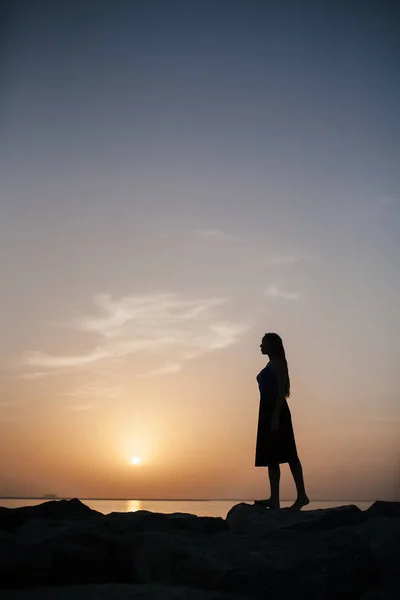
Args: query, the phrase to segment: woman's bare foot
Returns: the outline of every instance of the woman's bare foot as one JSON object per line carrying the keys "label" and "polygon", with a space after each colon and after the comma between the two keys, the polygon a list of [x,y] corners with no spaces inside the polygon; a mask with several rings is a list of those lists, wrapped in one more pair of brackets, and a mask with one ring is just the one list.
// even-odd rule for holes
{"label": "woman's bare foot", "polygon": [[278,509],[280,508],[280,504],[279,501],[274,501],[269,498],[270,499],[259,500],[255,500],[254,503],[255,504],[263,505],[264,506],[271,509]]}
{"label": "woman's bare foot", "polygon": [[306,496],[302,496],[297,498],[293,505],[289,507],[289,510],[299,510],[310,502],[308,497]]}

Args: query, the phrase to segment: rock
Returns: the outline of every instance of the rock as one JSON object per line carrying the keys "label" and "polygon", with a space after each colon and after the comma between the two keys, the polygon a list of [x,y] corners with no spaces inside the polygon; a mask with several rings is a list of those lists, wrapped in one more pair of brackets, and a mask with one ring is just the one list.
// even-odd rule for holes
{"label": "rock", "polygon": [[363,595],[361,600],[398,600],[399,594],[399,578],[386,581],[382,582],[381,585],[370,590],[364,595]]}
{"label": "rock", "polygon": [[375,568],[377,568],[381,579],[386,580],[391,577],[396,575],[400,576],[400,518],[395,518],[380,517],[371,519],[361,525],[358,529],[358,533],[361,539],[372,555]]}
{"label": "rock", "polygon": [[313,531],[322,530],[329,530],[349,525],[353,526],[363,522],[365,519],[363,512],[355,505],[345,505],[345,506],[309,511],[302,511],[303,516],[299,522],[292,525],[292,529],[301,530]]}
{"label": "rock", "polygon": [[118,580],[146,584],[155,583],[229,592],[239,592],[245,595],[255,594],[256,592],[273,593],[281,587],[284,591],[287,587],[281,570],[273,565],[269,565],[260,553],[251,552],[242,539],[227,531],[211,536],[205,534],[188,532],[153,532],[128,535],[115,541],[116,547],[115,564],[119,565]]}
{"label": "rock", "polygon": [[47,584],[70,584],[103,583],[114,581],[114,568],[112,548],[108,536],[103,532],[97,531],[89,524],[78,522],[43,539],[39,543],[35,543],[31,546],[39,559],[48,566],[43,582]]}
{"label": "rock", "polygon": [[224,531],[230,529],[227,523],[224,519],[217,517],[205,517],[207,516],[199,517],[191,514],[181,513],[174,513],[168,516],[168,517],[174,528],[180,530],[201,532],[210,534]]}
{"label": "rock", "polygon": [[392,518],[400,518],[400,502],[375,501],[365,512],[367,518],[383,517]]}
{"label": "rock", "polygon": [[94,511],[77,499],[70,500],[58,500],[46,502],[33,506],[23,507],[12,509],[0,507],[0,530],[12,531],[29,519],[38,518],[59,518],[68,519],[85,518],[89,516],[97,516],[102,517],[103,515],[97,511]]}
{"label": "rock", "polygon": [[110,513],[104,517],[110,528],[114,532],[120,532],[125,533],[128,531],[135,532],[148,531],[170,531],[177,530],[210,533],[210,534],[220,532],[228,529],[228,525],[224,519],[217,517],[199,517],[195,515],[183,513],[162,514],[142,510],[131,513]]}
{"label": "rock", "polygon": [[150,585],[107,584],[105,585],[65,586],[55,587],[38,587],[27,590],[11,590],[2,592],[2,600],[249,600],[249,597],[237,594],[228,594],[211,591],[196,590],[192,588],[172,586]]}
{"label": "rock", "polygon": [[120,538],[118,544],[118,553],[115,557],[115,564],[120,566],[118,580],[142,583],[158,583],[168,585],[182,585],[204,589],[214,589],[226,592],[237,592],[254,597],[272,597],[277,600],[299,597],[306,597],[310,600],[341,597],[350,600],[359,596],[366,590],[366,584],[376,584],[375,580],[370,578],[370,556],[367,549],[361,545],[356,531],[349,527],[330,531],[308,532],[289,530],[278,530],[268,536],[238,536],[230,532],[224,532],[212,537],[185,533],[151,532],[128,536],[125,542]]}
{"label": "rock", "polygon": [[86,519],[79,518],[75,520],[69,519],[44,519],[36,518],[25,521],[20,527],[16,528],[13,532],[18,539],[31,546],[36,545],[46,540],[50,540],[59,536],[70,537],[74,537],[78,534],[87,535],[108,535],[110,529],[107,522],[102,519],[90,517]]}
{"label": "rock", "polygon": [[103,583],[114,581],[113,572],[113,565],[109,558],[109,549],[105,540],[101,538],[93,538],[90,540],[85,540],[84,544],[80,539],[66,542],[59,540],[58,543],[53,542],[39,549],[39,555],[44,561],[48,560],[50,564],[45,577],[43,579],[46,584],[81,584]]}
{"label": "rock", "polygon": [[355,525],[365,520],[363,513],[357,506],[351,505],[326,509],[299,511],[293,511],[286,509],[272,510],[256,504],[242,503],[234,506],[228,513],[226,519],[231,530],[238,534],[251,533],[267,534],[280,529],[293,529],[313,531],[318,530],[327,530],[346,525]]}
{"label": "rock", "polygon": [[0,588],[4,589],[6,588],[21,587],[43,583],[47,571],[50,565],[46,561],[17,539],[11,533],[0,531]]}
{"label": "rock", "polygon": [[251,551],[260,553],[270,566],[273,565],[284,573],[290,584],[290,592],[285,598],[304,598],[315,600],[337,598],[353,600],[360,597],[368,587],[377,583],[377,575],[368,549],[360,539],[355,528],[350,525],[329,530],[311,531],[291,529],[278,529],[265,535],[249,535],[241,536]]}
{"label": "rock", "polygon": [[109,531],[107,524],[92,518],[87,521],[82,520],[72,521],[44,519],[33,519],[26,522],[12,533],[2,532],[3,536],[9,536],[8,542],[11,546],[12,557],[18,549],[17,560],[13,559],[13,564],[18,565],[13,569],[7,568],[7,587],[17,587],[21,585],[47,584],[102,583],[113,580],[114,566],[112,560],[112,548],[108,536]]}
{"label": "rock", "polygon": [[[70,593],[70,586],[85,585],[76,589],[76,595],[92,594],[136,598],[232,598],[235,593],[240,598],[287,600],[304,597],[308,600],[378,600],[391,592],[399,582],[398,565],[400,561],[400,520],[386,503],[376,506],[391,516],[375,516],[372,510],[368,516],[353,505],[314,511],[272,511],[256,505],[240,504],[232,508],[225,520],[178,513],[168,515],[148,512],[100,514],[77,501],[66,502],[58,501],[35,507],[2,512],[2,523],[7,530],[0,530],[0,588],[29,588],[29,594],[41,594],[44,599],[50,597],[50,586],[67,585],[66,594]],[[14,596],[17,600],[24,592],[16,590]]]}

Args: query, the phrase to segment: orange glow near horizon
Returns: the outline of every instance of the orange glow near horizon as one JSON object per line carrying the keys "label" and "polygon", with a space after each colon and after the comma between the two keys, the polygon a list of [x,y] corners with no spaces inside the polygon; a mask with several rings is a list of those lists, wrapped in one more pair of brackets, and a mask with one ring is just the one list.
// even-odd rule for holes
{"label": "orange glow near horizon", "polygon": [[[249,367],[236,356],[230,357],[234,364],[242,364],[243,372],[233,376],[221,353],[219,357],[219,374],[213,384],[208,378],[206,365],[197,372],[198,377],[184,371],[170,379],[164,377],[148,383],[148,392],[142,387],[142,398],[150,398],[140,407],[140,412],[122,398],[117,412],[106,402],[83,412],[70,411],[51,399],[56,391],[51,380],[43,380],[36,387],[42,391],[36,402],[35,412],[40,409],[42,417],[32,428],[33,404],[21,406],[17,421],[1,425],[0,449],[4,454],[9,446],[14,447],[6,470],[13,475],[3,487],[3,494],[34,495],[53,493],[66,497],[187,498],[256,498],[268,492],[267,469],[257,469],[253,466],[258,397],[255,381],[244,377]],[[334,381],[331,390],[326,390],[324,403],[320,398],[318,381],[308,382],[306,391],[302,389],[298,374],[301,370],[300,360],[292,359],[292,395],[289,401],[298,449],[309,494],[315,499],[367,499],[396,497],[396,424],[373,419],[350,419],[351,407],[339,403]],[[295,498],[295,488],[287,465],[282,465],[281,496],[283,500]],[[370,446],[380,450],[373,457],[366,453],[364,449]],[[263,363],[256,354],[254,362]],[[193,390],[188,401],[187,389]]]}

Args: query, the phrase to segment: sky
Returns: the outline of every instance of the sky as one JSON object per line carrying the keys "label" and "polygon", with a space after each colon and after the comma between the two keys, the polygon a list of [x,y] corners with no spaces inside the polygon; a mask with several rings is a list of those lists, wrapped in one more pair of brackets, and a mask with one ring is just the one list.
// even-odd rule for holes
{"label": "sky", "polygon": [[[0,338],[0,495],[135,498],[257,498],[269,496],[267,469],[254,467],[259,398],[256,375],[267,363],[258,346],[265,331],[275,331],[283,337],[290,372],[292,393],[288,400],[308,494],[311,499],[400,500],[400,411],[398,372],[399,306],[400,174],[398,49],[395,42],[396,2],[381,0],[363,2],[270,0],[134,1],[17,0],[3,5],[0,65]],[[295,498],[295,487],[287,465],[282,465],[281,500]]]}

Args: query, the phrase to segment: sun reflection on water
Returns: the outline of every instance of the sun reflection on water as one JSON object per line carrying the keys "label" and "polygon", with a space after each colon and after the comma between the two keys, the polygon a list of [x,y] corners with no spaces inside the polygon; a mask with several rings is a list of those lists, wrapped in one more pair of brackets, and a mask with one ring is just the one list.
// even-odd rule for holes
{"label": "sun reflection on water", "polygon": [[129,512],[135,512],[141,510],[143,510],[142,504],[140,500],[130,500],[129,499],[128,504],[126,511]]}

